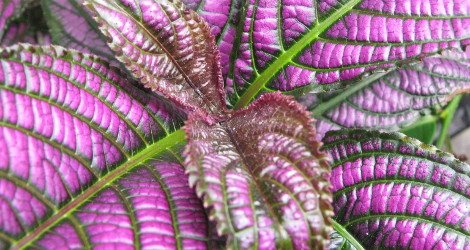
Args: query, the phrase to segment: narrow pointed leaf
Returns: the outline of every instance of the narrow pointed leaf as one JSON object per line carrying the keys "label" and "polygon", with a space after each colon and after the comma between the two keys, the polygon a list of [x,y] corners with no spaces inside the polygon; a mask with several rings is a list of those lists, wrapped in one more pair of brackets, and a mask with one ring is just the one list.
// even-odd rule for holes
{"label": "narrow pointed leaf", "polygon": [[470,91],[470,49],[463,53],[456,50],[444,52],[442,56],[422,59],[422,63],[404,66],[401,68],[368,80],[359,82],[354,86],[331,96],[321,96],[317,105],[313,105],[309,108],[318,120],[317,125],[318,136],[322,137],[327,131],[344,127],[366,128],[395,131],[416,121],[420,116],[429,114],[432,108],[437,105],[444,106],[458,93]]}
{"label": "narrow pointed leaf", "polygon": [[100,31],[96,22],[86,10],[87,10],[82,4],[82,0],[41,0],[42,6],[51,33],[53,37],[53,43],[71,49],[75,49],[83,52],[90,53],[101,56],[109,61],[119,65],[119,64],[115,59],[113,51],[108,46],[106,43],[107,38]]}
{"label": "narrow pointed leaf", "polygon": [[470,244],[470,166],[455,159],[453,155],[443,152],[432,146],[427,145],[398,133],[381,133],[374,131],[370,132],[362,130],[329,131],[324,139],[324,148],[330,155],[332,165],[331,184],[333,184],[335,220],[350,232],[366,248],[456,249],[466,249]]}
{"label": "narrow pointed leaf", "polygon": [[225,77],[229,71],[231,53],[234,47],[234,40],[236,36],[237,28],[239,21],[239,15],[245,1],[239,0],[183,0],[182,2],[189,8],[193,10],[208,23],[211,28],[211,32],[216,38],[216,43],[220,52],[220,55],[222,71],[223,76]]}
{"label": "narrow pointed leaf", "polygon": [[231,56],[231,63],[227,78],[228,93],[234,92],[230,99],[236,108],[244,107],[261,91],[269,91],[280,90],[290,94],[298,95],[308,92],[321,92],[327,90],[336,89],[363,77],[370,72],[382,68],[387,68],[427,54],[431,54],[448,47],[461,47],[470,44],[470,2],[466,0],[439,0],[435,1],[395,0],[390,1],[374,0],[346,0],[284,1],[247,0],[242,12],[239,16],[240,20]]}
{"label": "narrow pointed leaf", "polygon": [[183,168],[177,163],[180,159],[171,148],[184,142],[184,132],[175,129],[182,123],[178,111],[156,97],[149,91],[136,86],[134,82],[126,80],[118,70],[109,68],[108,64],[96,57],[57,47],[37,47],[22,45],[0,50],[0,248],[30,246],[34,248],[89,248],[94,247],[126,249],[134,247],[154,249],[159,248],[204,248],[207,244],[207,226],[203,207],[188,184]]}
{"label": "narrow pointed leaf", "polygon": [[305,108],[289,98],[278,93],[271,93],[263,96],[246,109],[234,113],[232,117],[220,124],[207,120],[203,114],[191,114],[186,126],[188,144],[185,149],[185,164],[189,173],[190,185],[196,185],[197,194],[202,197],[210,212],[210,218],[216,221],[218,232],[228,236],[228,248],[294,249],[321,248],[325,246],[331,227],[330,193],[328,181],[329,169],[326,157],[319,149],[319,143],[314,140],[315,132]]}
{"label": "narrow pointed leaf", "polygon": [[118,57],[146,86],[159,91],[179,105],[190,110],[201,110],[221,115],[225,110],[225,98],[217,48],[214,41],[214,37],[210,35],[210,30],[206,23],[192,11],[188,10],[182,3],[171,0],[158,1],[154,0],[119,1],[89,0],[88,5],[97,14],[97,20],[102,24],[101,29],[111,40],[110,45],[113,50],[117,51]]}

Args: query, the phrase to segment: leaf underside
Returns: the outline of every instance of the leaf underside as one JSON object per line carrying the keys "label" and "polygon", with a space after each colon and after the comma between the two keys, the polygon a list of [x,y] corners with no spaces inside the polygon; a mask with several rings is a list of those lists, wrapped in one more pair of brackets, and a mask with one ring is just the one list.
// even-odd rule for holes
{"label": "leaf underside", "polygon": [[149,91],[124,78],[121,73],[96,57],[54,46],[44,47],[20,45],[0,50],[0,208],[0,248],[31,246],[35,248],[112,248],[206,248],[208,244],[208,226],[205,213],[201,203],[189,185],[178,155],[172,148],[184,141],[184,134],[181,130],[175,131],[181,124],[180,112],[155,96]]}
{"label": "leaf underside", "polygon": [[[423,59],[422,63],[409,65],[392,71],[374,80],[372,79],[357,83],[349,89],[339,92],[335,95],[329,95],[319,96],[316,104],[308,108],[314,113],[314,117],[319,120],[317,124],[317,131],[320,138],[329,130],[351,127],[395,131],[414,122],[421,116],[430,113],[433,107],[446,105],[456,94],[470,91],[470,48],[465,53],[457,50],[445,51],[442,55]],[[303,101],[306,105],[312,96],[304,96]]]}
{"label": "leaf underside", "polygon": [[151,0],[119,1],[89,0],[86,4],[97,14],[96,18],[101,24],[100,28],[111,40],[108,45],[118,53],[117,58],[126,64],[127,68],[148,87],[160,92],[165,96],[186,109],[193,111],[197,110],[222,115],[225,111],[225,100],[218,51],[214,41],[214,37],[210,35],[210,29],[204,21],[192,11],[190,11],[180,2],[169,0],[155,1]]}
{"label": "leaf underside", "polygon": [[314,129],[304,108],[290,98],[277,93],[271,93],[263,96],[246,109],[235,112],[232,117],[220,124],[209,120],[202,114],[192,114],[185,127],[188,143],[184,151],[185,161],[191,184],[196,186],[197,194],[201,196],[210,212],[210,218],[216,221],[218,233],[228,235],[228,247],[233,248],[299,249],[310,248],[323,248],[331,230],[331,222],[327,219],[331,216],[328,178],[329,168],[324,154],[319,151],[319,143],[314,140]]}
{"label": "leaf underside", "polygon": [[332,161],[331,185],[333,184],[335,220],[350,232],[362,245],[374,248],[450,249],[465,249],[470,245],[470,166],[455,159],[451,154],[440,151],[435,147],[423,144],[400,133],[383,133],[360,130],[329,131],[325,136],[323,149],[327,151]]}

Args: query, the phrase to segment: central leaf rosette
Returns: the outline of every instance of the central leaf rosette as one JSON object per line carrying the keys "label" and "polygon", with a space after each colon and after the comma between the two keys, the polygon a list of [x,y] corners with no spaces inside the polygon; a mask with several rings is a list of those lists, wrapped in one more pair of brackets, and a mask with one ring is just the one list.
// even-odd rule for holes
{"label": "central leaf rosette", "polygon": [[265,94],[246,109],[235,112],[228,120],[218,123],[201,113],[195,113],[190,116],[185,128],[188,141],[184,154],[191,185],[196,185],[198,195],[203,197],[206,206],[212,207],[210,218],[218,222],[217,227],[219,234],[229,234],[228,245],[235,248],[290,249],[323,248],[332,229],[330,219],[333,214],[330,204],[332,197],[328,180],[330,171],[326,155],[319,151],[320,143],[315,140],[315,128],[311,125],[313,121],[303,107],[289,97],[277,93]]}

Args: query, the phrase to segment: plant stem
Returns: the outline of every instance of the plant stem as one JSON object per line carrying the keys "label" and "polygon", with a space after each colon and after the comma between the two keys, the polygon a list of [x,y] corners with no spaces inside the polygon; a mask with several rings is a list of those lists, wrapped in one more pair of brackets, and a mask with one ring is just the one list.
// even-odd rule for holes
{"label": "plant stem", "polygon": [[333,225],[334,229],[352,245],[358,250],[364,250],[363,246],[357,241],[355,237],[350,234],[344,227],[333,219],[331,218],[332,222],[333,220]]}
{"label": "plant stem", "polygon": [[458,107],[459,103],[462,98],[462,95],[458,95],[452,100],[441,114],[441,118],[443,121],[442,127],[439,136],[435,145],[437,147],[441,149],[443,145],[447,136],[448,136],[448,132],[453,119],[455,113]]}

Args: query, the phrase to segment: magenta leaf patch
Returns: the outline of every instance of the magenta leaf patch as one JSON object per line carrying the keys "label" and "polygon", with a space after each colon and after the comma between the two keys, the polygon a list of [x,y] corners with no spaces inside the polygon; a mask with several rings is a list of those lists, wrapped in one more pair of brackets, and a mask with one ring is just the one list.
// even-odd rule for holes
{"label": "magenta leaf patch", "polygon": [[[384,74],[377,79],[371,79],[355,83],[357,87],[344,91],[340,91],[335,95],[326,95],[318,97],[317,105],[311,105],[310,109],[318,120],[317,125],[318,136],[322,137],[327,131],[344,127],[366,128],[392,131],[411,124],[424,114],[428,114],[433,106],[439,105],[443,106],[447,104],[455,94],[470,91],[470,48],[464,53],[457,51],[446,51],[440,56],[422,59],[422,63],[407,65]],[[311,97],[303,97],[306,104]]]}
{"label": "magenta leaf patch", "polygon": [[[452,47],[460,48],[470,44],[470,2],[466,0],[441,0],[431,1],[399,0],[393,1],[371,0],[354,0],[338,1],[334,0],[298,1],[263,1],[247,0],[240,13],[224,23],[231,33],[228,40],[220,44],[221,50],[230,47],[230,60],[225,73],[226,87],[230,102],[237,108],[243,108],[261,92],[279,90],[291,95],[299,95],[309,92],[321,92],[343,87],[365,77],[370,72],[392,67],[435,53],[442,49]],[[215,12],[224,14],[224,18],[229,9],[226,4],[220,4]],[[206,11],[198,9],[202,16]],[[237,27],[232,29],[233,22]],[[225,42],[232,44],[228,47]],[[215,30],[217,25],[212,24]]]}
{"label": "magenta leaf patch", "polygon": [[107,39],[99,30],[96,23],[83,5],[81,0],[42,0],[42,5],[50,31],[53,37],[53,43],[71,49],[75,49],[82,52],[91,53],[101,56],[109,61],[119,65],[115,58],[112,50],[107,46],[106,41]]}
{"label": "magenta leaf patch", "polygon": [[171,0],[153,1],[155,0],[120,1],[88,0],[87,5],[97,14],[97,19],[101,24],[101,30],[111,39],[110,47],[118,53],[117,58],[126,64],[128,69],[148,87],[158,91],[171,100],[188,110],[202,110],[206,112],[221,115],[225,112],[225,97],[218,52],[214,39],[207,24],[195,13],[187,9],[182,3]]}
{"label": "magenta leaf patch", "polygon": [[331,227],[329,217],[333,214],[330,207],[329,170],[326,155],[319,151],[319,142],[315,141],[315,131],[311,120],[303,107],[290,98],[277,93],[265,94],[247,108],[236,112],[226,122],[214,123],[200,113],[192,113],[185,127],[188,142],[184,154],[191,185],[195,185],[198,194],[203,200],[210,212],[210,218],[216,221],[218,233],[228,235],[228,248],[291,249],[321,248],[325,246]]}
{"label": "magenta leaf patch", "polygon": [[136,246],[144,248],[206,248],[208,227],[204,210],[193,190],[189,188],[187,178],[177,156],[171,148],[184,141],[184,133],[180,130],[174,131],[182,124],[179,112],[147,90],[122,76],[121,72],[96,57],[54,46],[40,47],[24,45],[0,49],[0,247],[66,248],[112,247],[121,249]]}
{"label": "magenta leaf patch", "polygon": [[470,166],[457,160],[451,155],[399,133],[383,133],[360,130],[343,130],[326,133],[323,149],[327,151],[331,159],[332,169],[330,182],[333,186],[335,219],[349,231],[362,244],[371,248],[451,249],[463,249],[470,245]]}
{"label": "magenta leaf patch", "polygon": [[19,17],[19,16],[24,10],[27,6],[29,4],[31,4],[32,0],[4,0],[0,1],[0,41],[2,40],[4,33],[8,26],[7,26],[9,22],[15,18]]}

